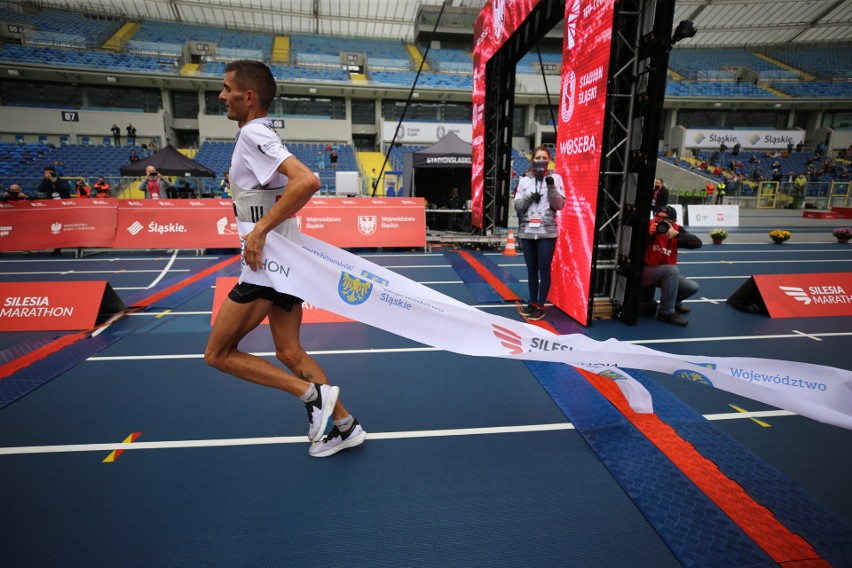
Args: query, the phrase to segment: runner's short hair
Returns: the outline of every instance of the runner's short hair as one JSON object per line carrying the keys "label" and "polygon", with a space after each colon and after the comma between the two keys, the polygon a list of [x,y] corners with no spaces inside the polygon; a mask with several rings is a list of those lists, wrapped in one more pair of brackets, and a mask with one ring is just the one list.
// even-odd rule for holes
{"label": "runner's short hair", "polygon": [[251,60],[236,60],[228,63],[225,68],[226,73],[233,71],[234,73],[233,77],[235,82],[240,89],[247,90],[253,90],[258,96],[261,107],[265,110],[268,109],[277,91],[277,87],[271,71],[263,62]]}

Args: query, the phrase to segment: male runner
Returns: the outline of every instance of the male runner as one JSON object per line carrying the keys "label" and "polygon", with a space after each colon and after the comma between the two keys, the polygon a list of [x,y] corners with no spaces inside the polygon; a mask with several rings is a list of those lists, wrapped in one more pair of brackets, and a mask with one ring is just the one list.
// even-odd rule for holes
{"label": "male runner", "polygon": [[[218,312],[205,353],[205,361],[215,368],[245,380],[285,391],[301,399],[306,405],[309,423],[309,439],[314,443],[309,450],[311,456],[324,457],[364,442],[366,434],[359,424],[338,401],[339,387],[329,385],[324,371],[302,348],[299,335],[302,318],[302,299],[266,287],[240,282],[231,291]],[[298,242],[298,228],[293,217],[322,185],[316,176],[286,148],[266,117],[269,106],[276,92],[276,85],[270,69],[259,61],[236,61],[226,64],[224,87],[218,98],[226,105],[228,118],[237,122],[239,129],[229,172],[237,220],[256,223],[253,230],[244,237],[243,262],[254,272],[260,267],[267,233],[273,231]],[[237,349],[241,339],[260,324],[268,316],[278,359],[293,372],[288,373],[264,359]],[[323,438],[330,418],[334,425],[329,435]]]}

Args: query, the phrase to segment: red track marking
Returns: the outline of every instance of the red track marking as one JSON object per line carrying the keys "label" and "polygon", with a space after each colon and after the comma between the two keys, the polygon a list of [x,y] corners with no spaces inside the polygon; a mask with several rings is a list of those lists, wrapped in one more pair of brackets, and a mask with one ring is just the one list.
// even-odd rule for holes
{"label": "red track marking", "polygon": [[[116,449],[111,452],[103,461],[103,463],[110,463],[115,461],[125,450],[123,449]],[[135,442],[141,434],[141,432],[132,432],[122,443],[126,444]]]}
{"label": "red track marking", "polygon": [[482,277],[498,292],[503,299],[508,301],[519,300],[518,296],[484,266],[470,253],[463,251],[458,252],[474,269]]}
{"label": "red track marking", "polygon": [[662,422],[656,414],[640,414],[633,411],[614,382],[599,375],[577,368],[578,372],[582,375],[602,394],[652,443],[701,490],[776,562],[785,566],[806,567],[831,567],[801,536],[787,529],[769,510],[752,499],[741,486],[723,474],[714,463],[703,456],[689,443],[680,437],[669,425]]}

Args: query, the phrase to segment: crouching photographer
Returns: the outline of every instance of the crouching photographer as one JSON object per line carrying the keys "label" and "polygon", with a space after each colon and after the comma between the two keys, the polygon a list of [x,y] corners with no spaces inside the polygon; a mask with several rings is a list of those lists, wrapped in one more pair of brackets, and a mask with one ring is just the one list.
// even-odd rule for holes
{"label": "crouching photographer", "polygon": [[681,302],[698,292],[699,286],[696,281],[680,276],[677,264],[678,248],[695,249],[700,248],[703,243],[698,237],[689,233],[682,227],[677,224],[677,213],[673,207],[667,206],[659,210],[649,224],[649,240],[645,256],[645,265],[642,277],[642,286],[655,286],[660,288],[660,300],[656,316],[657,320],[677,326],[685,326],[690,322],[680,315],[688,313],[690,309]]}

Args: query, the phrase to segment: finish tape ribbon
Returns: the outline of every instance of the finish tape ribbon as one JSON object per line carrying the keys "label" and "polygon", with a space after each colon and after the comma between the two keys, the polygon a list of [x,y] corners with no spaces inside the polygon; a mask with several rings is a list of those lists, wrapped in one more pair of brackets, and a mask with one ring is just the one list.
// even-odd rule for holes
{"label": "finish tape ribbon", "polygon": [[[814,364],[756,358],[725,358],[671,354],[611,339],[598,341],[579,334],[559,335],[533,325],[489,314],[440,293],[362,258],[305,234],[299,236],[299,244],[270,231],[266,238],[261,270],[253,271],[243,264],[241,281],[267,286],[298,297],[318,307],[432,347],[466,355],[565,363],[591,371],[615,381],[633,410],[640,413],[653,413],[651,394],[623,369],[633,368],[666,373],[794,412],[821,422],[852,430],[852,371]],[[239,233],[246,236],[254,224],[239,222]]]}

